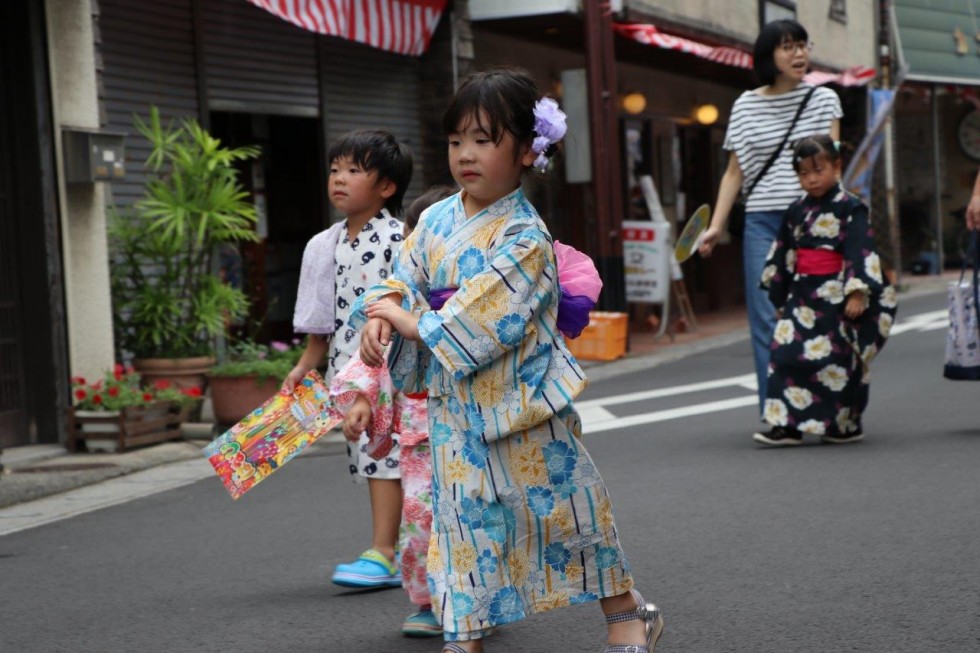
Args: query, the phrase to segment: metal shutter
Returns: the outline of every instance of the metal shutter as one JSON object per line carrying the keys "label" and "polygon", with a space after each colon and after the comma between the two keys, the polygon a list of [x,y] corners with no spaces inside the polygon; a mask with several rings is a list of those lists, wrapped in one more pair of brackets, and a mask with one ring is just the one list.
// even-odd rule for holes
{"label": "metal shutter", "polygon": [[146,119],[150,104],[157,105],[164,120],[175,118],[196,118],[199,114],[196,84],[192,0],[169,0],[163,3],[152,0],[100,0],[96,46],[101,58],[99,94],[104,127],[108,130],[126,132],[126,178],[107,185],[111,192],[110,202],[120,207],[129,206],[141,197],[144,178],[143,165],[149,153],[149,145],[133,126],[133,114],[137,113]]}
{"label": "metal shutter", "polygon": [[413,176],[406,198],[413,198],[425,191],[421,141],[421,125],[418,105],[419,79],[417,58],[388,53],[366,46],[332,37],[324,37],[320,39],[322,49],[324,105],[327,113],[325,119],[330,143],[349,130],[363,128],[387,128],[411,148],[415,157]]}
{"label": "metal shutter", "polygon": [[319,116],[319,96],[317,82],[316,37],[313,33],[295,26],[243,0],[198,0],[202,14],[204,60],[209,110],[314,117]]}

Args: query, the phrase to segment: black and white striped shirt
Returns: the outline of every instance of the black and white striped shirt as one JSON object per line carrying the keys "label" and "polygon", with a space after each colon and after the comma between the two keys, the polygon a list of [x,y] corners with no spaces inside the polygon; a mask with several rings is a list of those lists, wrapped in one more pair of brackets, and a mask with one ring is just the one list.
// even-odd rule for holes
{"label": "black and white striped shirt", "polygon": [[[732,110],[724,145],[725,149],[734,152],[744,174],[743,193],[747,190],[775,149],[783,139],[803,98],[812,86],[800,83],[793,91],[774,96],[762,96],[754,90],[743,93],[736,101]],[[792,167],[792,144],[800,138],[815,134],[829,134],[832,120],[843,116],[840,100],[835,92],[825,87],[818,87],[810,98],[787,142],[787,146],[756,186],[746,203],[746,211],[784,210],[803,193]]]}

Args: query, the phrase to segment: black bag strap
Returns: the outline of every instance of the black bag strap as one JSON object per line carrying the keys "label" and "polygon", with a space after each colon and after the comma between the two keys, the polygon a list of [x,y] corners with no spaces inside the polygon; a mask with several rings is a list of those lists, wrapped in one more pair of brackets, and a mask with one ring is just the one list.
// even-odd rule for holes
{"label": "black bag strap", "polygon": [[791,124],[778,147],[773,152],[769,159],[765,164],[745,194],[746,198],[750,195],[756,186],[766,174],[784,148],[804,109],[817,87],[813,86],[808,91],[801,102],[798,108]]}

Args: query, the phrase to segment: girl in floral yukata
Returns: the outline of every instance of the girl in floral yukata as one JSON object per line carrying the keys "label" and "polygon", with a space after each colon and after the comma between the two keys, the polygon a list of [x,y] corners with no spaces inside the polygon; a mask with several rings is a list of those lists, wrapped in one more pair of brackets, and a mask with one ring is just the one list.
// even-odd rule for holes
{"label": "girl in floral yukata", "polygon": [[571,401],[587,386],[584,373],[568,351],[556,321],[561,292],[556,284],[556,256],[548,230],[521,188],[521,176],[528,167],[544,168],[565,130],[564,116],[552,100],[540,97],[530,76],[522,70],[500,69],[474,74],[460,87],[444,118],[451,172],[463,191],[430,207],[400,253],[392,278],[364,294],[352,319],[362,323],[361,357],[367,365],[380,366],[393,329],[401,335],[390,346],[401,347],[397,362],[389,360],[394,380],[406,393],[427,386],[433,481],[433,531],[428,554],[429,587],[444,630],[446,653],[482,652],[482,640],[494,628],[552,608],[599,600],[608,620],[608,653],[651,651],[664,626],[658,610],[633,590],[633,580],[619,540],[606,487],[580,439],[581,423]]}
{"label": "girl in floral yukata", "polygon": [[840,155],[833,141],[826,135],[804,138],[796,145],[792,162],[806,195],[789,206],[765,266],[761,281],[778,313],[773,337],[763,420],[773,427],[768,433],[754,433],[753,440],[769,446],[800,445],[804,433],[816,435],[827,443],[851,443],[864,439],[861,418],[869,399],[870,363],[885,344],[896,313],[896,290],[883,277],[866,206],[837,183],[841,169]]}

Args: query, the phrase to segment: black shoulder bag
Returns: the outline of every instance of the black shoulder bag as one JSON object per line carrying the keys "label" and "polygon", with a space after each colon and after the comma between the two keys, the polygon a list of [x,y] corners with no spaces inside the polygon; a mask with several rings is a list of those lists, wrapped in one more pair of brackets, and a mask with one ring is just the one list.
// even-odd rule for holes
{"label": "black shoulder bag", "polygon": [[745,226],[746,200],[771,167],[785,147],[789,138],[810,98],[816,89],[814,85],[806,94],[800,104],[790,126],[780,144],[774,151],[745,193],[735,201],[729,213],[728,230],[731,235],[739,238],[743,237]]}

